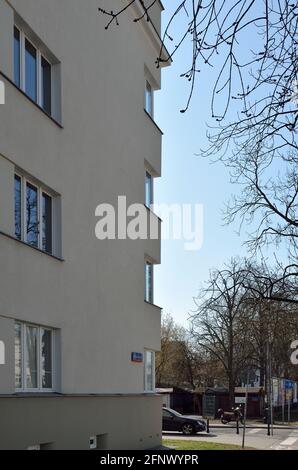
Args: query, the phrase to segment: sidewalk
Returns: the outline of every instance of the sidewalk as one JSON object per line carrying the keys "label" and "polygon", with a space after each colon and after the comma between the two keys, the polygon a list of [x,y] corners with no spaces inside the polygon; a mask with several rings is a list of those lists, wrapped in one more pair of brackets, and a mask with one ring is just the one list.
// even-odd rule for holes
{"label": "sidewalk", "polygon": [[[225,425],[219,422],[217,423],[210,423],[209,425],[210,429],[216,429],[236,428],[236,424],[229,424]],[[292,425],[284,424],[286,425],[280,424],[273,424],[273,429],[297,430],[298,430],[298,426],[296,425]],[[246,422],[246,428],[249,429],[257,428],[262,429],[267,429],[267,424]],[[244,426],[243,425],[239,423],[239,427],[240,429]]]}
{"label": "sidewalk", "polygon": [[[235,445],[242,446],[242,434],[237,435],[235,434],[225,435],[203,434],[203,433],[192,436],[172,435],[174,436],[167,435],[166,438],[168,441],[175,440],[188,440],[203,441],[212,442],[220,444]],[[280,445],[281,439],[277,436],[273,436],[267,437],[266,435],[259,437],[247,435],[245,441],[245,448],[253,448],[257,450],[267,450],[276,448]]]}
{"label": "sidewalk", "polygon": [[[236,424],[237,423],[233,422],[230,424],[225,424],[227,425],[222,424],[220,420],[212,420],[214,419],[210,420],[209,425],[210,429],[214,428],[215,429],[219,429],[236,428]],[[279,422],[273,425],[273,429],[298,430],[298,425],[297,421],[292,424],[283,424]],[[253,428],[267,429],[267,424],[266,424],[252,420],[247,420],[246,423],[246,428],[250,429]],[[186,415],[195,419],[202,419],[206,421],[206,419],[201,416],[193,415]],[[241,423],[239,423],[239,428],[243,427]]]}

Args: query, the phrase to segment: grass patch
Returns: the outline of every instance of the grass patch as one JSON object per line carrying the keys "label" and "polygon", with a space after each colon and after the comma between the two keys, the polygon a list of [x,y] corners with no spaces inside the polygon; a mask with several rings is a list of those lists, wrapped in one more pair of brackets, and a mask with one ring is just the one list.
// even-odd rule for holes
{"label": "grass patch", "polygon": [[[175,440],[169,439],[171,440],[163,439],[163,445],[167,447],[174,448],[174,450],[242,450],[242,447],[237,445],[216,443],[212,442],[184,440]],[[245,447],[245,450],[252,450],[252,448]]]}

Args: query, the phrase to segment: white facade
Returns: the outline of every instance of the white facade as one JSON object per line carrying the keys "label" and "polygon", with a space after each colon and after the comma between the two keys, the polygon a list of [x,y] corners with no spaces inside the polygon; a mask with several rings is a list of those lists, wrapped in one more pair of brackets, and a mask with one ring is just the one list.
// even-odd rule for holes
{"label": "white facade", "polygon": [[[131,438],[116,430],[106,416],[89,418],[71,439],[71,422],[68,435],[55,436],[55,401],[43,408],[53,422],[53,432],[37,442],[45,429],[29,426],[19,435],[9,433],[10,422],[0,419],[0,448],[25,448],[51,442],[50,448],[87,448],[88,422],[91,436],[105,436],[103,446],[110,448],[145,448],[159,444],[161,439],[161,399],[153,394],[155,380],[150,381],[151,364],[132,361],[132,353],[137,351],[154,363],[154,352],[160,348],[160,308],[144,300],[145,284],[144,265],[160,263],[160,240],[98,240],[95,236],[95,207],[104,202],[116,205],[119,194],[127,196],[128,203],[146,203],[146,171],[154,178],[161,176],[161,132],[145,109],[149,82],[153,91],[160,88],[160,71],[154,64],[160,48],[159,34],[162,6],[158,1],[152,12],[152,23],[131,21],[143,10],[139,1],[121,17],[120,26],[105,30],[107,18],[98,14],[98,0],[0,0],[0,81],[5,85],[5,104],[0,106],[0,408],[18,410],[18,415],[11,417],[17,423],[30,413],[34,416],[44,392],[63,395],[65,401],[59,403],[59,414],[72,405],[71,396],[83,396],[85,406],[94,406],[94,400],[100,400],[99,408],[110,407],[112,422],[114,411],[119,419],[130,420]],[[109,1],[107,8],[117,10],[126,0]],[[140,408],[139,417],[133,412],[135,407]],[[118,393],[123,397],[116,403]]]}

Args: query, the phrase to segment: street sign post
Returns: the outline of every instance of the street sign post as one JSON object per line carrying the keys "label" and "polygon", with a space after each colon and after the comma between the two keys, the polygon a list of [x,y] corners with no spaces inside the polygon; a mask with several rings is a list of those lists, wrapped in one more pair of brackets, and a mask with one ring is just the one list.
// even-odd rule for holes
{"label": "street sign post", "polygon": [[207,417],[211,417],[214,418],[216,413],[216,397],[215,395],[211,395],[205,394],[203,397],[203,415]]}
{"label": "street sign post", "polygon": [[285,423],[285,391],[283,387],[282,389],[282,421],[284,425]]}
{"label": "street sign post", "polygon": [[[244,449],[245,445],[245,441],[246,423],[247,412],[248,398],[248,386],[249,374],[247,374],[246,389],[245,396],[245,400],[244,417],[243,428],[242,445],[242,449]],[[239,422],[238,425],[239,427]]]}

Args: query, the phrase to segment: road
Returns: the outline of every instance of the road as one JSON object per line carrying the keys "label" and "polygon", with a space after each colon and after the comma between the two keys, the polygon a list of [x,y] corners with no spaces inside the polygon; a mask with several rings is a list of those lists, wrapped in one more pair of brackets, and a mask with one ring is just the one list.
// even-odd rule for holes
{"label": "road", "polygon": [[[245,446],[265,450],[298,450],[298,428],[286,429],[274,429],[273,436],[267,436],[267,430],[264,428],[258,427],[256,428],[247,428],[246,433]],[[211,427],[209,435],[205,432],[192,436],[184,436],[180,433],[174,432],[163,432],[163,437],[167,439],[180,439],[204,441],[209,441],[218,443],[242,445],[242,427],[238,436],[236,433],[236,429],[228,426],[224,428]]]}

